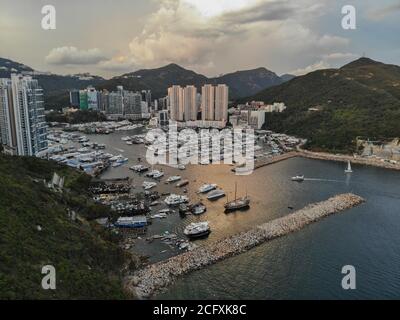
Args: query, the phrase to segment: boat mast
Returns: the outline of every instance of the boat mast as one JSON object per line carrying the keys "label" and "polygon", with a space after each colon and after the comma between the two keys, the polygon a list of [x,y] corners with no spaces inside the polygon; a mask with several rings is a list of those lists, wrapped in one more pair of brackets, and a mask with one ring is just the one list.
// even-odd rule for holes
{"label": "boat mast", "polygon": [[235,201],[237,201],[237,182],[235,182]]}

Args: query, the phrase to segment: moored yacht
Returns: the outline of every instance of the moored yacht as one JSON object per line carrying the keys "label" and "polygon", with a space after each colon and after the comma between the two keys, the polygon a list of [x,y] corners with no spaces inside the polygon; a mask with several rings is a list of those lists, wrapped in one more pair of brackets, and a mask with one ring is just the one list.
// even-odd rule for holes
{"label": "moored yacht", "polygon": [[188,237],[192,239],[204,237],[209,235],[211,231],[210,227],[208,222],[202,222],[198,223],[192,223],[187,226],[184,230],[184,234]]}
{"label": "moored yacht", "polygon": [[206,207],[203,203],[199,202],[201,203],[196,204],[191,207],[191,211],[193,215],[200,215],[206,212],[207,211]]}
{"label": "moored yacht", "polygon": [[167,183],[171,183],[181,180],[181,176],[173,176],[169,177],[166,181]]}
{"label": "moored yacht", "polygon": [[142,187],[143,185],[144,190],[149,190],[157,186],[157,183],[153,182],[150,182],[144,181]]}
{"label": "moored yacht", "polygon": [[223,197],[225,197],[225,195],[226,195],[224,191],[220,189],[212,191],[207,195],[207,199],[211,201],[219,199]]}
{"label": "moored yacht", "polygon": [[237,182],[235,185],[235,200],[233,201],[227,202],[224,206],[226,214],[227,213],[239,210],[246,209],[250,207],[250,198],[246,195],[247,196],[241,198],[237,198]]}
{"label": "moored yacht", "polygon": [[211,191],[216,189],[217,188],[217,184],[205,184],[199,188],[198,193],[207,193]]}
{"label": "moored yacht", "polygon": [[145,172],[149,170],[149,168],[143,165],[137,165],[133,166],[129,169],[136,172],[141,173]]}
{"label": "moored yacht", "polygon": [[179,205],[185,203],[187,203],[189,200],[187,196],[181,195],[171,194],[171,195],[167,197],[164,201],[167,205],[171,205],[171,206],[175,205]]}

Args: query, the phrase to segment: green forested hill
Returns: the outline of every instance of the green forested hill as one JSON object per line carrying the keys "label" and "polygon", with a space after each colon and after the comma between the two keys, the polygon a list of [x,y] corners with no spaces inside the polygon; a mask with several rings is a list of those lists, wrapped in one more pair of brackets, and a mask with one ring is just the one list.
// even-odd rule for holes
{"label": "green forested hill", "polygon": [[[68,217],[68,209],[76,210],[82,217],[89,217],[97,208],[85,194],[89,180],[88,176],[50,162],[32,158],[0,156],[0,299],[122,299],[127,297],[122,288],[120,271],[125,262],[133,260],[120,250],[115,243],[111,242],[112,236],[83,218],[75,222]],[[42,275],[41,270],[44,265],[52,265],[56,268],[57,290],[44,291],[41,286]],[[61,194],[48,189],[42,180],[51,178],[54,171],[67,177],[66,186],[68,190]],[[41,232],[36,226],[41,226]]]}
{"label": "green forested hill", "polygon": [[[400,67],[381,63],[367,58],[361,58],[339,69],[320,70],[301,76],[281,85],[263,91],[247,100],[261,100],[268,103],[277,102],[285,102],[288,108],[283,114],[268,115],[267,128],[278,131],[297,135],[309,139],[308,147],[317,150],[323,150],[337,152],[352,152],[355,148],[354,140],[358,136],[366,136],[378,138],[400,137]],[[320,111],[309,111],[309,108],[316,108]]]}

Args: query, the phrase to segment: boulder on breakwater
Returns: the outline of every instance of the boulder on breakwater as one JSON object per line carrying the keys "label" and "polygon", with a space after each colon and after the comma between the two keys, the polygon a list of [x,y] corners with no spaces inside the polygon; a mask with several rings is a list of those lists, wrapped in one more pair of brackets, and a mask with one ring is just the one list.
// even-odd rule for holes
{"label": "boulder on breakwater", "polygon": [[150,265],[138,271],[132,276],[126,279],[125,285],[128,290],[133,291],[140,298],[146,298],[151,297],[157,291],[170,285],[177,277],[212,264],[224,259],[244,252],[267,241],[280,237],[299,230],[312,223],[320,220],[328,216],[354,207],[366,201],[359,196],[352,194],[341,194],[322,202],[312,204],[291,214],[255,227],[250,230],[230,237],[214,243],[203,246],[155,264]]}

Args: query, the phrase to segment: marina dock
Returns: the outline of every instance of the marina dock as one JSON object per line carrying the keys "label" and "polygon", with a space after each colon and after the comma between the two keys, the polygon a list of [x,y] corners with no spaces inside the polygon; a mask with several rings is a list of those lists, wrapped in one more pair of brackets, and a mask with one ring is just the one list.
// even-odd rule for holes
{"label": "marina dock", "polygon": [[134,293],[139,298],[148,298],[173,283],[176,278],[193,271],[198,270],[222,260],[239,254],[247,251],[261,244],[282,236],[298,231],[310,224],[318,221],[326,217],[362,204],[365,200],[359,196],[352,194],[341,194],[325,201],[309,205],[302,209],[284,217],[271,221],[253,228],[248,231],[241,233],[211,244],[199,247],[193,250],[158,263],[150,265],[136,272],[131,276],[126,278],[125,285],[126,289]]}

